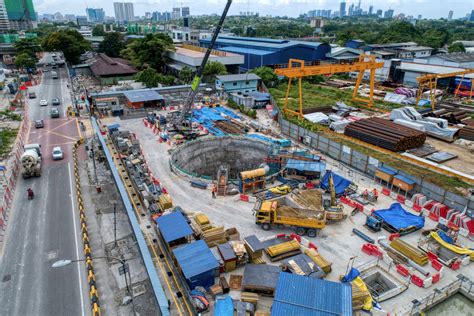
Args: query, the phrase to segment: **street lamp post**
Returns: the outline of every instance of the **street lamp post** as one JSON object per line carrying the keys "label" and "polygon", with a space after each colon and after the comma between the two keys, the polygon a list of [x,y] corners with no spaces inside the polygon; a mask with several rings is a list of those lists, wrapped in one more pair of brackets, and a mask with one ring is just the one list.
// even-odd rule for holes
{"label": "street lamp post", "polygon": [[[130,295],[134,313],[135,315],[135,308],[133,292],[131,289],[131,280],[130,269],[126,264],[126,260],[118,257],[110,256],[96,256],[98,257],[87,258],[92,260],[101,259],[110,259],[119,261],[121,263],[124,274],[124,278],[126,286],[127,292]],[[54,268],[60,268],[72,264],[70,263],[79,262],[83,262],[87,260],[88,259],[85,258],[81,259],[77,259],[73,260],[69,259],[65,259],[59,260],[53,263],[52,266]],[[128,274],[128,280],[127,277],[127,272]],[[129,284],[130,282],[130,286],[129,288]]]}

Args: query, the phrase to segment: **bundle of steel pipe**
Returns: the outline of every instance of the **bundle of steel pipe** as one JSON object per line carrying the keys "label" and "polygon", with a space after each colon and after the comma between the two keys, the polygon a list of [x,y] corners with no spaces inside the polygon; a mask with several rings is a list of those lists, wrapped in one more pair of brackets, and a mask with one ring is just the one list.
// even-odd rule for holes
{"label": "bundle of steel pipe", "polygon": [[397,124],[389,120],[374,117],[353,122],[346,126],[344,133],[345,135],[353,137],[363,141],[389,150],[398,152],[422,146],[426,139],[426,134],[415,129]]}
{"label": "bundle of steel pipe", "polygon": [[459,132],[459,137],[464,139],[474,141],[474,126],[469,125],[465,125]]}

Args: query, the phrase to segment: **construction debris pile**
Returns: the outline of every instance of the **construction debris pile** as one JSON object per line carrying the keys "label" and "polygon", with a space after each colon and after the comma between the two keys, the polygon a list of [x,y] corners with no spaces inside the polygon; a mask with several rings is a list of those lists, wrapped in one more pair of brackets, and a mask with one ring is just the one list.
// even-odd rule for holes
{"label": "construction debris pile", "polygon": [[409,127],[403,126],[392,122],[388,120],[374,117],[353,122],[346,126],[344,134],[377,146],[393,151],[398,152],[422,146],[426,139],[426,134]]}

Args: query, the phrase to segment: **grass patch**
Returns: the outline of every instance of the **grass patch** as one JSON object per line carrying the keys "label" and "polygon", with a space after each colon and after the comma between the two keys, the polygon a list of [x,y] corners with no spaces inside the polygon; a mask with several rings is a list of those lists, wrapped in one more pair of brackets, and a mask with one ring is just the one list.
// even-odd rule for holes
{"label": "grass patch", "polygon": [[21,121],[22,119],[20,115],[14,113],[14,112],[7,110],[3,110],[5,111],[0,111],[0,117],[4,116],[5,117],[11,120],[16,121]]}
{"label": "grass patch", "polygon": [[0,159],[2,159],[6,157],[6,156],[11,150],[12,145],[15,140],[16,137],[18,132],[18,129],[3,129],[5,130],[0,130]]}

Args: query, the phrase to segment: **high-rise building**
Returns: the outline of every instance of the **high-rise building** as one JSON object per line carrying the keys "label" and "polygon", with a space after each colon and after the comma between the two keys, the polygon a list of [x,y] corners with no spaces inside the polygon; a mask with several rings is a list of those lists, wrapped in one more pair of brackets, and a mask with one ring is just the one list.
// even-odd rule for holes
{"label": "high-rise building", "polygon": [[378,9],[376,13],[376,14],[378,17],[382,17],[383,13],[383,10],[379,9]]}
{"label": "high-rise building", "polygon": [[417,18],[419,20],[423,19],[422,18],[422,16],[420,13]]}
{"label": "high-rise building", "polygon": [[145,12],[145,19],[149,20],[150,18],[151,20],[151,12]]}
{"label": "high-rise building", "polygon": [[172,19],[175,20],[179,19],[181,16],[181,10],[178,6],[177,8],[173,8],[172,11]]}
{"label": "high-rise building", "polygon": [[4,6],[6,10],[8,16],[10,28],[16,30],[26,30],[34,28],[37,26],[37,14],[34,9],[33,2],[32,0],[4,0]]}
{"label": "high-rise building", "polygon": [[182,17],[189,17],[190,15],[190,8],[188,7],[182,7],[181,9],[181,13]]}
{"label": "high-rise building", "polygon": [[384,18],[392,18],[394,13],[394,10],[392,9],[388,9],[390,10],[385,11],[384,16]]}
{"label": "high-rise building", "polygon": [[451,21],[453,17],[453,12],[451,9],[448,14],[448,21]]}
{"label": "high-rise building", "polygon": [[66,21],[75,21],[76,17],[74,14],[65,14],[64,17]]}
{"label": "high-rise building", "polygon": [[0,32],[9,30],[10,26],[10,25],[6,8],[4,2],[4,0],[0,0]]}
{"label": "high-rise building", "polygon": [[134,11],[134,7],[132,2],[125,2],[124,5],[125,21],[130,22],[135,20]]}
{"label": "high-rise building", "polygon": [[373,13],[373,5],[371,5],[369,6],[368,15],[372,15]]}
{"label": "high-rise building", "polygon": [[348,14],[349,16],[353,16],[355,12],[354,11],[354,4],[352,3],[349,7]]}
{"label": "high-rise building", "polygon": [[345,3],[344,1],[340,3],[340,17],[344,17],[346,14],[346,1]]}
{"label": "high-rise building", "polygon": [[124,4],[120,2],[115,2],[113,3],[114,7],[115,19],[117,23],[123,23],[125,19]]}
{"label": "high-rise building", "polygon": [[86,12],[88,20],[88,22],[97,23],[103,23],[105,19],[105,13],[103,9],[101,8],[93,9],[95,8],[86,8]]}
{"label": "high-rise building", "polygon": [[60,22],[64,21],[64,16],[59,12],[57,12],[53,14],[53,18],[55,22],[56,21]]}
{"label": "high-rise building", "polygon": [[470,19],[468,20],[473,21],[474,21],[474,10],[471,11]]}

